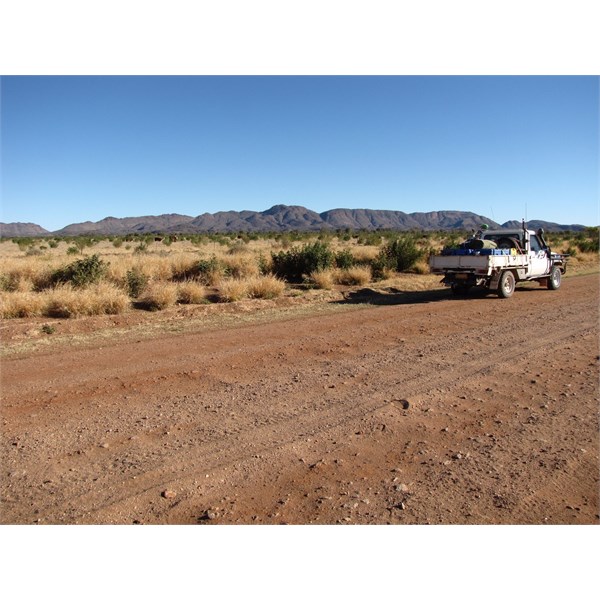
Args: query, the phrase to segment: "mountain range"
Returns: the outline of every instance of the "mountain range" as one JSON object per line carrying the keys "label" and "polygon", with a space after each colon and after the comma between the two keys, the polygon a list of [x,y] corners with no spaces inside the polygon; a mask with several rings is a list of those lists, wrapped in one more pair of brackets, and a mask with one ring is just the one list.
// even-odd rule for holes
{"label": "mountain range", "polygon": [[[512,228],[521,226],[520,221],[509,221],[501,225],[486,217],[470,212],[449,210],[445,211],[406,213],[400,211],[361,209],[336,209],[317,213],[301,206],[277,205],[263,212],[247,211],[223,211],[212,214],[205,213],[195,217],[176,214],[119,218],[109,217],[96,222],[89,221],[69,225],[59,230],[51,232],[33,223],[0,223],[0,237],[8,238],[15,237],[99,235],[210,233],[308,231],[351,229],[356,230],[472,230],[486,224],[491,228]],[[548,231],[571,230],[576,231],[586,228],[582,225],[563,225],[545,221],[528,221],[528,227],[534,229],[541,227]]]}

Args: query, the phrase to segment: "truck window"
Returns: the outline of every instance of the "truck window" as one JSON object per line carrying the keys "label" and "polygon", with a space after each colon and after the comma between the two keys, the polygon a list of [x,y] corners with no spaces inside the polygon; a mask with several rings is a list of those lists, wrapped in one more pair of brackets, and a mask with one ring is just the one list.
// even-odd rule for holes
{"label": "truck window", "polygon": [[530,247],[531,251],[537,252],[543,249],[541,244],[537,236],[533,235],[530,239]]}

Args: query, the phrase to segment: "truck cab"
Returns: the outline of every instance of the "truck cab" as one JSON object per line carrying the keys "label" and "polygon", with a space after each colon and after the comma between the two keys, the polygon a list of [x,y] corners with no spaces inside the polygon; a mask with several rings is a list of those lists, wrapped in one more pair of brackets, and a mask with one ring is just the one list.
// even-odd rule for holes
{"label": "truck cab", "polygon": [[528,274],[530,278],[534,278],[540,275],[547,274],[550,270],[552,263],[552,253],[544,238],[543,230],[534,231],[523,229],[515,229],[513,230],[494,230],[482,232],[481,239],[485,239],[496,243],[497,247],[500,249],[516,250],[517,254],[522,254],[527,256],[529,265]]}

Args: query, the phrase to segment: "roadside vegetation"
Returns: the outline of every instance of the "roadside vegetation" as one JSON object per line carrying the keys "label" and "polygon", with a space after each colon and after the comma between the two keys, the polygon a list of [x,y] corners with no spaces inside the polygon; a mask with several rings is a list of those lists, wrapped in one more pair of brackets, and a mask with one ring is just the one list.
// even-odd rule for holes
{"label": "roadside vegetation", "polygon": [[[308,293],[312,290],[330,290],[338,286],[376,286],[393,285],[407,290],[430,289],[438,284],[438,278],[429,274],[427,260],[430,254],[463,241],[469,232],[430,232],[356,231],[347,230],[334,232],[258,234],[254,233],[164,236],[145,235],[24,238],[0,239],[0,318],[53,317],[63,318],[104,314],[119,314],[129,310],[159,311],[180,304],[190,305],[258,299],[274,299],[282,296]],[[590,272],[598,269],[598,227],[578,232],[549,233],[546,237],[553,250],[571,254],[567,273]]]}

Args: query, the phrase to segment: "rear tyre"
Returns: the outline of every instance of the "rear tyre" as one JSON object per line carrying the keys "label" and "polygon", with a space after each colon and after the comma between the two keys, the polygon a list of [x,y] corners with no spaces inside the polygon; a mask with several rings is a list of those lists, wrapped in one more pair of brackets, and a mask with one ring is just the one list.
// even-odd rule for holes
{"label": "rear tyre", "polygon": [[548,289],[556,290],[560,287],[561,283],[561,272],[559,267],[554,266],[551,271],[550,276],[548,279]]}
{"label": "rear tyre", "polygon": [[510,271],[504,271],[501,276],[499,283],[498,290],[498,296],[501,298],[508,298],[512,296],[514,292],[515,288],[515,279],[513,273]]}

